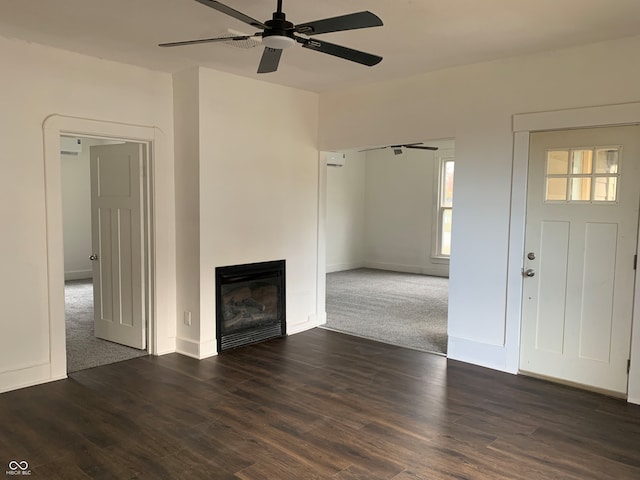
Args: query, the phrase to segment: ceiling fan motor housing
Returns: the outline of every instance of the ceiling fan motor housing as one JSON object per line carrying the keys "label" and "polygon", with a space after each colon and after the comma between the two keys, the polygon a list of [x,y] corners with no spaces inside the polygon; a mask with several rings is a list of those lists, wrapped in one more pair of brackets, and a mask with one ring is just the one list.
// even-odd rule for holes
{"label": "ceiling fan motor housing", "polygon": [[275,49],[284,49],[293,46],[296,42],[294,35],[294,24],[286,20],[285,14],[281,12],[274,12],[272,20],[265,21],[266,28],[262,34],[263,44],[267,47]]}

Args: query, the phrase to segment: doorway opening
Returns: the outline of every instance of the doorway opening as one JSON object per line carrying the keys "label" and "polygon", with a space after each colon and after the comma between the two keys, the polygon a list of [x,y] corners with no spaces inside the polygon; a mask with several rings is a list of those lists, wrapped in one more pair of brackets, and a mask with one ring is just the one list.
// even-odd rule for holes
{"label": "doorway opening", "polygon": [[346,150],[327,159],[326,228],[326,328],[383,342],[443,355],[447,353],[448,284],[453,198],[453,169],[455,154],[455,140],[447,139],[414,144],[438,148],[434,150],[407,147]]}
{"label": "doorway opening", "polygon": [[60,156],[64,257],[65,326],[67,373],[147,355],[148,316],[145,308],[148,297],[148,232],[149,193],[148,176],[142,175],[148,168],[148,144],[114,139],[64,135],[60,136]]}

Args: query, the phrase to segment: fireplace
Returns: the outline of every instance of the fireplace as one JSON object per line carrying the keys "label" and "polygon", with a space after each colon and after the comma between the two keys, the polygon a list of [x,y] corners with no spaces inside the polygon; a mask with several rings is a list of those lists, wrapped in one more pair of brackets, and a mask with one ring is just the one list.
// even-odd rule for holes
{"label": "fireplace", "polygon": [[218,352],[286,335],[285,294],[285,260],[219,267],[216,268],[216,319]]}

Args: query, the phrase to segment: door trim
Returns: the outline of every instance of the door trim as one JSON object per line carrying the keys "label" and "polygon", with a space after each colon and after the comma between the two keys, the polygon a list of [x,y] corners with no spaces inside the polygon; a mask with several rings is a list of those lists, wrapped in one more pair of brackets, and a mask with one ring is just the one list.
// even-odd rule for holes
{"label": "door trim", "polygon": [[43,121],[46,219],[47,274],[49,305],[50,376],[52,380],[67,378],[64,297],[64,266],[63,243],[61,167],[59,140],[61,134],[88,137],[112,139],[148,144],[148,149],[146,162],[148,191],[146,195],[145,216],[145,261],[147,268],[145,273],[146,293],[148,353],[158,354],[158,333],[156,313],[155,250],[155,229],[154,166],[158,140],[161,136],[158,128],[70,117],[55,114],[48,117]]}
{"label": "door trim", "polygon": [[[640,102],[623,104],[609,105],[533,113],[517,114],[513,116],[514,147],[513,158],[507,282],[506,311],[506,326],[507,370],[516,373],[519,369],[520,343],[520,331],[522,315],[522,278],[523,255],[525,244],[526,207],[527,189],[527,175],[529,159],[529,144],[530,134],[535,131],[629,125],[640,124]],[[627,402],[640,404],[640,287],[637,272],[634,302],[634,312],[632,321],[631,362]]]}

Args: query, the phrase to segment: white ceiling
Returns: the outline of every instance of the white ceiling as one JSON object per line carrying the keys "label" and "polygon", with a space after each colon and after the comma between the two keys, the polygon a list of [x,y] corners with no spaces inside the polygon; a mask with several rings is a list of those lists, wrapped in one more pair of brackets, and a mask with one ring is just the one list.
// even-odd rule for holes
{"label": "white ceiling", "polygon": [[[158,43],[216,36],[230,29],[247,33],[255,33],[252,27],[192,0],[0,0],[0,35],[48,45],[89,55],[164,71],[173,72],[197,65],[312,91],[322,91],[403,77],[455,66],[640,34],[640,0],[291,0],[284,0],[284,11],[294,24],[366,10],[372,11],[383,20],[385,26],[380,27],[321,35],[321,39],[384,56],[383,62],[373,67],[367,67],[296,46],[284,52],[278,72],[260,75],[255,74],[263,48],[243,49],[219,43],[159,49]],[[261,21],[270,19],[277,0],[222,0],[229,6]]]}

